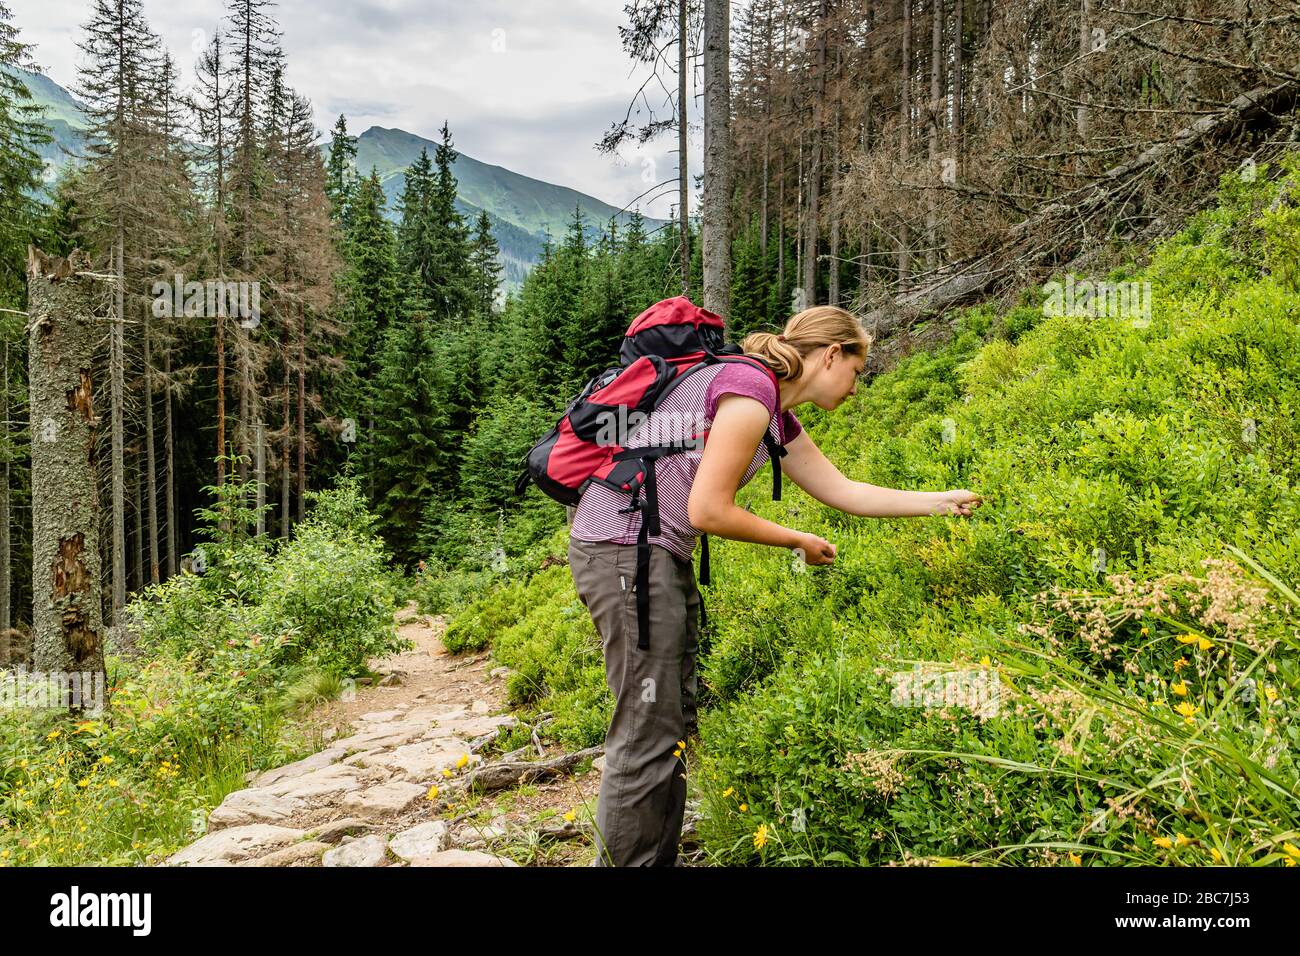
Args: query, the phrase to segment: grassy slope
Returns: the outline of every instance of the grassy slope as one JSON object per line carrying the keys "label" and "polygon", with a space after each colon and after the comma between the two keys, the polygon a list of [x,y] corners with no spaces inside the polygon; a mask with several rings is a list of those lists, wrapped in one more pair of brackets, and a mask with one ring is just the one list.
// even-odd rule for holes
{"label": "grassy slope", "polygon": [[[699,786],[706,802],[705,844],[719,862],[871,862],[918,857],[1022,862],[1209,862],[1268,863],[1287,859],[1297,825],[1296,630],[1275,590],[1268,605],[1236,577],[1140,617],[1119,590],[1174,574],[1211,575],[1231,543],[1294,584],[1300,555],[1296,408],[1300,401],[1300,217],[1295,206],[1300,177],[1294,155],[1282,181],[1225,182],[1220,208],[1200,215],[1128,278],[1152,283],[1150,324],[1121,317],[1044,317],[1038,290],[1004,316],[980,308],[964,313],[954,342],[935,353],[913,356],[832,415],[812,410],[802,416],[818,444],[852,478],[904,488],[971,487],[987,497],[974,518],[862,519],[823,507],[796,489],[774,504],[766,481],[754,481],[737,499],[768,518],[822,534],[840,546],[834,566],[800,571],[790,555],[740,542],[718,542],[713,587],[704,595],[713,625],[700,660],[709,709],[702,714]],[[492,641],[497,658],[516,668],[514,698],[556,712],[555,733],[575,746],[600,742],[609,710],[596,635],[562,565],[482,597],[453,623],[451,639],[471,647]],[[973,666],[984,657],[999,670],[1006,704],[998,717],[890,705],[891,675],[918,660]],[[1052,587],[1088,591],[1111,603],[1102,634],[1089,636],[1034,596]],[[1243,641],[1229,612],[1235,609],[1265,636]],[[1237,696],[1248,673],[1260,677],[1248,700]]]}

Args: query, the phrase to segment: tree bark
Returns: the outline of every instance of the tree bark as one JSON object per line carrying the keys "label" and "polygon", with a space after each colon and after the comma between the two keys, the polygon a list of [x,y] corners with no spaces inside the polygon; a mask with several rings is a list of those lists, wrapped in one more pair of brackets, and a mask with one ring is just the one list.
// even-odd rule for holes
{"label": "tree bark", "polygon": [[679,167],[679,215],[681,283],[682,295],[690,296],[690,233],[688,216],[689,210],[687,135],[688,129],[687,102],[687,0],[678,0],[679,17],[678,98],[677,116]]}
{"label": "tree bark", "polygon": [[151,309],[147,304],[143,311],[145,403],[145,438],[147,477],[146,484],[149,533],[149,581],[154,584],[160,583],[160,563],[157,503],[157,470],[154,428],[154,393],[150,325]]}
{"label": "tree bark", "polygon": [[99,333],[94,317],[89,258],[75,249],[67,259],[52,258],[29,246],[27,266],[29,297],[29,410],[35,433],[32,444],[33,604],[34,663],[37,670],[98,674],[103,679],[103,626],[100,593],[99,504],[94,453],[97,421],[93,409],[94,352]]}
{"label": "tree bark", "polygon": [[[910,121],[911,43],[912,26],[911,7],[912,0],[901,0],[903,25],[902,35],[900,110],[900,159],[905,165],[909,159],[910,145]],[[907,221],[904,219],[899,222],[897,271],[899,287],[906,283],[910,271],[909,230]]]}
{"label": "tree bark", "polygon": [[730,219],[731,199],[730,94],[729,53],[729,0],[705,0],[704,79],[704,173],[702,212],[703,307],[727,319],[729,311],[729,295],[731,279]]}
{"label": "tree bark", "polygon": [[165,453],[166,457],[165,498],[167,537],[167,577],[173,577],[178,571],[177,551],[178,541],[177,516],[175,498],[175,466],[173,416],[171,392],[171,354],[169,349],[164,352],[165,400]]}
{"label": "tree bark", "polygon": [[115,250],[115,308],[110,338],[111,451],[112,565],[112,623],[115,627],[121,625],[121,611],[125,604],[126,582],[125,553],[125,497],[123,396],[124,382],[124,235],[119,226]]}

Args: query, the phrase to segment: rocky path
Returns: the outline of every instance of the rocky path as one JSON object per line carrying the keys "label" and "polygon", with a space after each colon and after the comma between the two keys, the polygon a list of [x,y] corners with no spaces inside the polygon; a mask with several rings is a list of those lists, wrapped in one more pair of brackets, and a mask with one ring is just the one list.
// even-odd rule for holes
{"label": "rocky path", "polygon": [[[371,664],[384,675],[372,686],[358,687],[354,696],[321,707],[305,722],[317,728],[326,748],[299,761],[250,776],[249,787],[231,793],[208,816],[204,835],[166,860],[169,865],[312,866],[468,866],[587,865],[595,854],[590,835],[599,783],[599,750],[571,756],[549,751],[534,732],[529,743],[507,755],[493,752],[500,729],[517,727],[517,718],[505,712],[505,668],[493,668],[488,654],[454,657],[441,644],[442,619],[419,616],[412,605],[397,614],[399,633],[415,642],[415,649]],[[523,783],[513,786],[524,763],[528,769]],[[557,766],[549,774],[536,771],[549,762]]]}

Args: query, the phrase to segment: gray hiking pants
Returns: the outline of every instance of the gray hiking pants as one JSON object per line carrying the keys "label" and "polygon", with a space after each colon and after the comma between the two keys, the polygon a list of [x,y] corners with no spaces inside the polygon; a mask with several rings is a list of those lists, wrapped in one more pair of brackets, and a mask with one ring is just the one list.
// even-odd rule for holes
{"label": "gray hiking pants", "polygon": [[697,679],[695,670],[701,597],[691,564],[658,545],[650,545],[650,648],[639,650],[636,598],[636,545],[584,541],[570,537],[570,567],[579,597],[587,607],[602,641],[607,682],[616,704],[605,742],[605,768],[601,781],[596,823],[598,859],[594,866],[672,866],[676,864],[687,790],[685,755],[673,756],[679,745],[695,727]]}

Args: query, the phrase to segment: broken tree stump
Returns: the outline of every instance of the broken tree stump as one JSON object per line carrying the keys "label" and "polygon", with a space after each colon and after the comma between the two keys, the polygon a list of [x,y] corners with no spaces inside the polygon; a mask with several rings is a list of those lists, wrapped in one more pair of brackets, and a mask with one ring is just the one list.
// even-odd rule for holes
{"label": "broken tree stump", "polygon": [[52,257],[29,245],[27,265],[29,308],[29,357],[33,582],[33,664],[37,671],[104,675],[103,628],[100,588],[99,509],[95,461],[96,418],[93,407],[95,345],[103,330],[95,321],[96,278],[91,275],[89,257],[75,249],[67,258]]}

